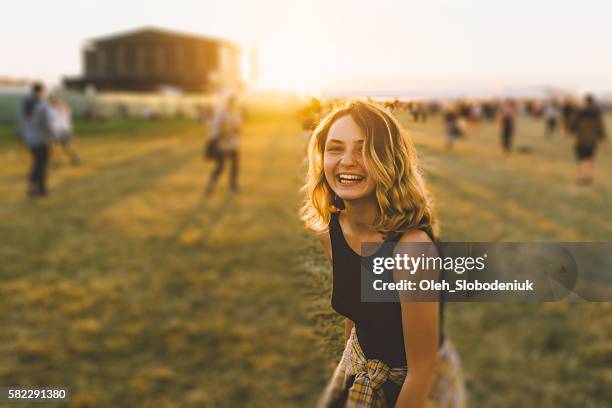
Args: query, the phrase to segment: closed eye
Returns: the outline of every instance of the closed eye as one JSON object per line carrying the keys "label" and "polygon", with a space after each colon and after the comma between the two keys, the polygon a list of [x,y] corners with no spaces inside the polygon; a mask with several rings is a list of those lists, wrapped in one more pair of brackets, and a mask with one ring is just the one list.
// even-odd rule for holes
{"label": "closed eye", "polygon": [[343,151],[343,145],[340,145],[342,144],[332,142],[327,145],[325,151],[330,152],[339,152]]}

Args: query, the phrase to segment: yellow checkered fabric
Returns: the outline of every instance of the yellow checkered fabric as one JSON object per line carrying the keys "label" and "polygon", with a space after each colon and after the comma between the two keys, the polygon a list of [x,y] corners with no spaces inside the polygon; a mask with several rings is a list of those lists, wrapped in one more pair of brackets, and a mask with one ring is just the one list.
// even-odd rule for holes
{"label": "yellow checkered fabric", "polygon": [[[357,339],[355,328],[353,328],[341,359],[331,379],[327,385],[317,405],[318,408],[344,407],[349,408],[380,408],[389,406],[382,388],[386,381],[392,381],[401,387],[407,374],[407,366],[391,368],[379,359],[366,359]],[[465,393],[458,356],[449,340],[447,338],[440,350],[435,369],[436,378],[431,390],[426,407],[431,408],[465,408]]]}

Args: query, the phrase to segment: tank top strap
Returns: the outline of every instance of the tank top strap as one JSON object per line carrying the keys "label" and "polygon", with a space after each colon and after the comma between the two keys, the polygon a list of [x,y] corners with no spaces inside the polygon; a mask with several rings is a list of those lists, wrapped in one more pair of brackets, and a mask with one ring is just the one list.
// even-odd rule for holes
{"label": "tank top strap", "polygon": [[329,224],[328,229],[329,231],[332,248],[334,248],[343,241],[342,231],[339,222],[339,213],[334,211],[331,215]]}

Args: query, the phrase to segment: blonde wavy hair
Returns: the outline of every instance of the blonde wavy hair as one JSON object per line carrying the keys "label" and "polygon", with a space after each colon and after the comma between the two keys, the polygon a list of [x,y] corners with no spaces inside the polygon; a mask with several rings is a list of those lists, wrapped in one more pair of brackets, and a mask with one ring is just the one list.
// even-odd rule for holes
{"label": "blonde wavy hair", "polygon": [[324,150],[329,129],[337,119],[349,114],[365,135],[363,154],[364,162],[368,175],[374,179],[378,214],[374,228],[386,237],[412,229],[419,229],[425,231],[433,241],[439,239],[439,229],[431,198],[418,165],[418,159],[413,143],[407,133],[391,115],[369,102],[358,100],[352,100],[336,108],[323,119],[311,135],[307,149],[308,167],[306,182],[302,189],[307,196],[300,211],[300,216],[308,230],[323,231],[328,227],[332,213],[339,211],[343,206],[342,200],[337,197],[327,182],[324,172]]}

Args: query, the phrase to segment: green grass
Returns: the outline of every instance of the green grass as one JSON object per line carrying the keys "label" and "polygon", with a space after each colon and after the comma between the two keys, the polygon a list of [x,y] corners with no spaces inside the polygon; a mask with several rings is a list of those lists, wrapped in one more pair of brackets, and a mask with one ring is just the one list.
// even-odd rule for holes
{"label": "green grass", "polygon": [[[52,167],[50,178],[51,197],[39,202],[29,202],[23,195],[28,156],[6,141],[0,160],[0,275],[0,384],[70,386],[73,406],[236,407],[313,406],[342,352],[342,320],[329,307],[330,271],[317,244],[296,219],[303,173],[304,138],[297,122],[286,116],[273,121],[269,115],[253,115],[244,130],[240,160],[242,193],[230,196],[224,176],[214,197],[203,197],[202,190],[212,165],[200,160],[204,131],[196,125],[161,122],[137,132],[121,127],[91,128],[89,136],[75,140],[84,162],[80,167]],[[541,136],[541,124],[527,119],[520,121],[517,144],[532,144],[534,153],[503,158],[499,152],[496,130],[485,124],[478,133],[460,142],[452,154],[445,151],[438,121],[411,126],[429,184],[435,194],[445,240],[548,241],[611,241],[612,233],[610,211],[612,163],[609,147],[599,152],[595,186],[581,189],[573,184],[575,167],[568,142],[559,138],[547,143]],[[550,304],[530,305],[488,304],[449,304],[446,328],[461,354],[473,407],[604,407],[612,398],[612,322],[609,304]]]}
{"label": "green grass", "polygon": [[10,122],[0,122],[0,143],[8,143],[13,141],[16,139],[17,131],[17,124]]}
{"label": "green grass", "polygon": [[[177,117],[176,118],[154,119],[132,118],[121,118],[102,120],[78,120],[74,122],[74,134],[78,137],[86,137],[94,135],[115,135],[122,134],[132,137],[136,135],[163,132],[168,132],[175,133],[193,126],[193,119]],[[17,124],[13,122],[0,122],[0,145],[15,142],[17,134]]]}

